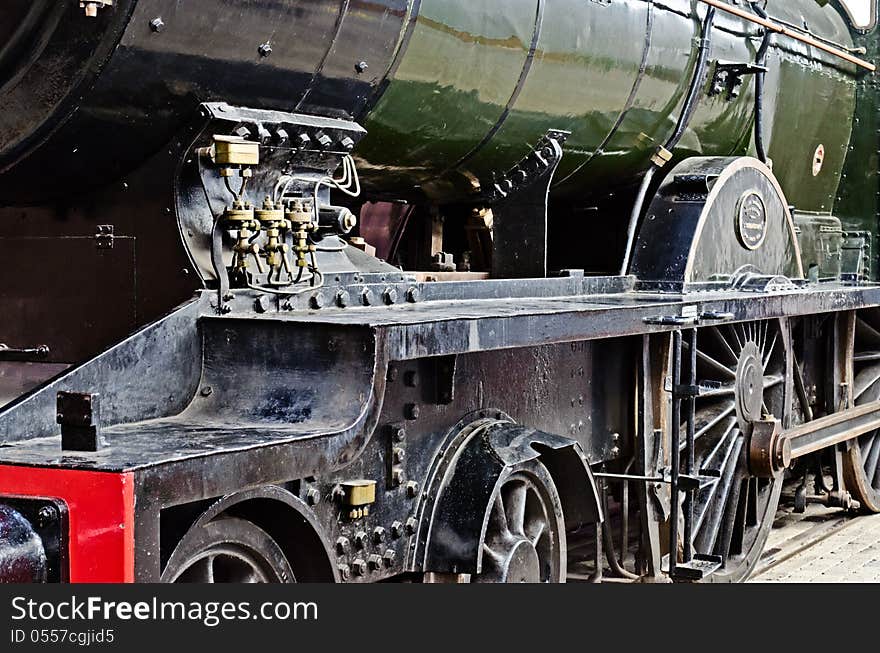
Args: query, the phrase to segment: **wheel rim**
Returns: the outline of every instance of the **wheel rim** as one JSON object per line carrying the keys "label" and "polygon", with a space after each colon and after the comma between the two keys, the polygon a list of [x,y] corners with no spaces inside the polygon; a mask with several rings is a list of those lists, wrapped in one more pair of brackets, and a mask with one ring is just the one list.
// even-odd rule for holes
{"label": "wheel rim", "polygon": [[[699,384],[712,389],[696,400],[695,440],[695,474],[719,479],[696,492],[694,502],[693,550],[697,553],[721,556],[723,566],[707,580],[735,582],[746,578],[754,567],[762,551],[774,519],[782,485],[780,479],[755,477],[749,470],[749,439],[753,423],[768,414],[780,419],[783,415],[786,361],[785,341],[778,321],[763,321],[754,323],[706,328],[699,331],[697,351],[697,379]],[[683,410],[681,430],[682,448],[686,440],[687,427]]]}
{"label": "wheel rim", "polygon": [[282,550],[275,540],[252,522],[236,518],[222,518],[193,527],[178,544],[169,561],[163,574],[163,581],[171,583],[281,583],[294,581],[293,572]]}
{"label": "wheel rim", "polygon": [[517,471],[509,475],[497,489],[490,508],[482,548],[482,571],[475,580],[479,582],[506,583],[549,583],[564,582],[565,539],[560,500],[551,479],[545,469],[538,463],[535,471]]}
{"label": "wheel rim", "polygon": [[[880,400],[880,312],[875,308],[858,313],[856,320],[853,359],[853,371],[854,375],[853,396],[855,405],[861,405]],[[864,508],[875,513],[880,512],[880,429],[865,434],[852,441],[844,460],[844,473],[847,487]]]}

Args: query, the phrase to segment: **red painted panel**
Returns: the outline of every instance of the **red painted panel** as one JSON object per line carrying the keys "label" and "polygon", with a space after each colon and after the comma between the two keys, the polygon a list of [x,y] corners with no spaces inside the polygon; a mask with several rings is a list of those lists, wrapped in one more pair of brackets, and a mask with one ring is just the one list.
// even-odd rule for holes
{"label": "red painted panel", "polygon": [[61,499],[67,503],[69,514],[69,553],[71,582],[134,582],[134,499],[133,474],[38,468],[0,465],[0,502],[3,494]]}

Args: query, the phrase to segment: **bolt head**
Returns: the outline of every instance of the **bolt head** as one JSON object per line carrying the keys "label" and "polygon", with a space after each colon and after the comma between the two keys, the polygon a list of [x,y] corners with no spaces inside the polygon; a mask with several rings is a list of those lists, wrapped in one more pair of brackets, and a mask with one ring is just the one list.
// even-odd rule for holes
{"label": "bolt head", "polygon": [[58,520],[59,514],[57,508],[51,505],[46,505],[39,509],[37,517],[38,527],[46,527]]}
{"label": "bolt head", "polygon": [[382,563],[382,557],[377,554],[371,554],[368,558],[368,566],[370,570],[377,570],[381,567]]}
{"label": "bolt head", "polygon": [[262,295],[255,300],[254,308],[256,312],[263,314],[269,312],[272,307],[273,298],[268,295]]}
{"label": "bolt head", "polygon": [[393,462],[396,464],[402,463],[405,457],[405,450],[399,447],[394,447],[392,453]]}
{"label": "bolt head", "polygon": [[415,498],[418,494],[419,489],[419,485],[416,481],[411,481],[406,484],[406,489],[407,495],[409,499]]}
{"label": "bolt head", "polygon": [[320,491],[316,488],[310,488],[307,492],[306,496],[306,500],[309,506],[313,506],[317,505],[320,501]]}
{"label": "bolt head", "polygon": [[258,48],[258,52],[260,56],[264,58],[269,56],[272,52],[272,48],[269,42],[261,44]]}
{"label": "bolt head", "polygon": [[406,430],[403,424],[395,424],[390,427],[391,434],[392,438],[395,443],[403,443],[406,439]]}
{"label": "bolt head", "polygon": [[306,133],[301,133],[297,135],[296,141],[299,147],[304,148],[310,145],[311,141],[310,136]]}
{"label": "bolt head", "polygon": [[161,17],[157,17],[149,22],[151,31],[155,33],[159,33],[164,29],[165,25]]}
{"label": "bolt head", "polygon": [[402,522],[398,521],[394,521],[391,526],[390,530],[392,538],[397,539],[404,535],[404,526]]}
{"label": "bolt head", "polygon": [[323,293],[319,292],[313,295],[310,300],[310,305],[312,309],[317,310],[324,308],[326,304],[326,300]]}
{"label": "bolt head", "polygon": [[418,303],[421,299],[421,291],[416,287],[412,287],[407,290],[406,294],[406,298],[408,302],[413,303]]}
{"label": "bolt head", "polygon": [[350,542],[347,537],[341,536],[336,541],[335,549],[338,555],[343,555],[349,551],[350,547]]}
{"label": "bolt head", "polygon": [[358,74],[363,74],[370,67],[366,61],[360,61],[355,64],[355,69]]}
{"label": "bolt head", "polygon": [[411,517],[406,520],[405,527],[405,531],[407,535],[414,535],[416,531],[418,524],[416,518]]}
{"label": "bolt head", "polygon": [[355,547],[358,549],[362,549],[366,546],[367,540],[367,536],[366,532],[362,531],[355,532],[354,539]]}
{"label": "bolt head", "polygon": [[374,544],[380,544],[384,542],[386,538],[386,532],[383,527],[379,526],[373,530],[373,537],[372,537]]}
{"label": "bolt head", "polygon": [[404,411],[406,419],[411,420],[417,420],[420,415],[420,408],[418,404],[411,403],[406,405]]}
{"label": "bolt head", "polygon": [[367,562],[359,557],[352,562],[352,570],[356,576],[362,576],[366,574],[367,570]]}
{"label": "bolt head", "polygon": [[399,298],[399,294],[396,288],[390,287],[383,292],[383,300],[387,305],[391,305],[396,304]]}
{"label": "bolt head", "polygon": [[396,552],[391,549],[387,549],[382,556],[382,559],[386,567],[392,567],[395,561],[396,556]]}
{"label": "bolt head", "polygon": [[350,293],[344,290],[340,290],[336,295],[335,300],[337,305],[341,308],[345,308],[350,305],[351,301]]}
{"label": "bolt head", "polygon": [[344,150],[350,151],[353,150],[355,143],[350,137],[346,136],[340,142],[340,144]]}
{"label": "bolt head", "polygon": [[348,580],[351,575],[351,568],[346,564],[339,564],[338,569],[341,580]]}
{"label": "bolt head", "polygon": [[361,293],[361,301],[364,306],[369,306],[373,304],[375,300],[373,291],[369,288],[365,288]]}
{"label": "bolt head", "polygon": [[405,478],[405,474],[403,469],[399,467],[392,468],[391,478],[391,482],[394,487],[398,487],[403,484]]}

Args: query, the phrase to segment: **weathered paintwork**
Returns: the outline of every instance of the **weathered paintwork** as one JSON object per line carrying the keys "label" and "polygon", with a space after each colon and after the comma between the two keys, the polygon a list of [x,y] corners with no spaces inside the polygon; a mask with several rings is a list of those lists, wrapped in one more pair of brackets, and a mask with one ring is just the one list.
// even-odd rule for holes
{"label": "weathered paintwork", "polygon": [[[28,56],[0,50],[0,144],[0,201],[13,202],[47,196],[45,174],[58,178],[51,189],[64,192],[116,178],[162,146],[192,117],[199,101],[218,100],[255,107],[354,116],[372,132],[357,153],[369,193],[379,196],[425,196],[438,201],[466,199],[479,185],[518,161],[549,128],[572,131],[556,181],[556,193],[579,197],[632,178],[643,169],[653,149],[671,133],[694,66],[702,5],[694,0],[385,0],[361,2],[333,0],[180,2],[170,0],[122,0],[88,20],[72,2],[62,13],[53,3],[8,2],[1,11],[6,31],[36,35]],[[831,211],[849,139],[855,88],[854,67],[789,39],[777,36],[770,56],[766,104],[769,151],[785,191],[802,210]],[[735,155],[749,152],[753,119],[752,82],[747,78],[745,90],[733,101],[705,95],[679,147],[679,155]],[[852,43],[845,22],[833,8],[810,0],[769,2],[769,14],[847,46]],[[752,62],[760,37],[754,26],[720,12],[713,30],[711,60]],[[824,170],[814,179],[811,173],[813,153],[820,142],[827,152]],[[272,54],[260,56],[261,44],[269,44]]]}

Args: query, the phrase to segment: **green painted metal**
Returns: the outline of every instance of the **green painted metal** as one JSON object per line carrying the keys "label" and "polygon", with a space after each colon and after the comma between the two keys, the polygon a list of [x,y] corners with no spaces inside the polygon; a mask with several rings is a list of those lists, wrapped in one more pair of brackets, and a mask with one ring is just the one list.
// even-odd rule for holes
{"label": "green painted metal", "polygon": [[[845,230],[870,233],[872,237],[872,269],[875,280],[880,276],[880,196],[880,77],[876,74],[860,77],[857,88],[857,105],[853,122],[852,137],[840,187],[835,212],[840,218]],[[856,45],[866,49],[865,59],[880,63],[880,28],[875,27],[870,30],[853,34]]]}
{"label": "green painted metal", "polygon": [[[695,64],[704,4],[691,0],[421,0],[412,36],[401,50],[400,66],[366,123],[370,135],[357,151],[368,187],[405,198],[416,193],[439,201],[465,201],[496,173],[509,169],[551,128],[572,132],[555,183],[557,196],[584,197],[602,188],[631,181],[645,168],[651,155],[672,131]],[[856,67],[785,37],[775,37],[770,56],[765,105],[769,152],[787,196],[803,210],[831,212],[849,140],[856,90]],[[747,77],[741,93],[733,100],[705,94],[675,156],[750,154],[753,119],[753,80]],[[845,21],[834,8],[809,0],[770,0],[769,14],[848,47],[853,44]],[[711,61],[752,62],[761,37],[756,26],[719,11],[712,35]],[[826,161],[820,176],[812,176],[813,155],[820,142],[826,149]]]}

